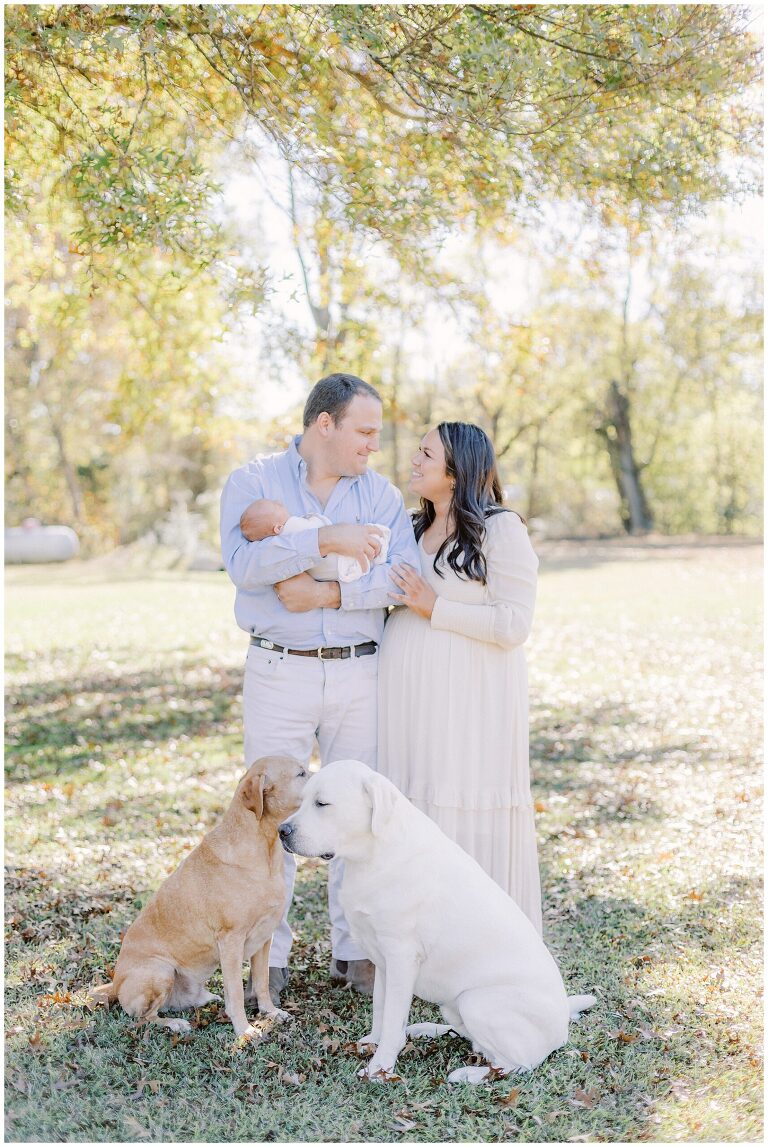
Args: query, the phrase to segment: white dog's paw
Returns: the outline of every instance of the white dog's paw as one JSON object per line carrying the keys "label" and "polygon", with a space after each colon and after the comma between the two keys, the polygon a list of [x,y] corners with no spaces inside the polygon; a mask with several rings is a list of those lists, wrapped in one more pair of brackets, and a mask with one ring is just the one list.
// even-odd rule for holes
{"label": "white dog's paw", "polygon": [[445,1035],[455,1030],[450,1025],[446,1025],[427,1022],[411,1025],[406,1028],[406,1034],[410,1039],[427,1038],[435,1038]]}
{"label": "white dog's paw", "polygon": [[447,1080],[451,1083],[465,1083],[476,1084],[486,1078],[490,1072],[491,1068],[483,1066],[468,1066],[454,1070],[448,1075]]}
{"label": "white dog's paw", "polygon": [[162,1021],[162,1025],[172,1032],[179,1034],[187,1033],[193,1031],[190,1022],[182,1018],[167,1018]]}
{"label": "white dog's paw", "polygon": [[387,1066],[381,1063],[374,1058],[366,1065],[358,1071],[358,1078],[376,1082],[382,1082],[399,1081],[400,1077],[393,1072],[394,1064]]}
{"label": "white dog's paw", "polygon": [[367,1049],[374,1048],[378,1045],[378,1041],[371,1032],[355,1040],[357,1049],[360,1051],[364,1051]]}

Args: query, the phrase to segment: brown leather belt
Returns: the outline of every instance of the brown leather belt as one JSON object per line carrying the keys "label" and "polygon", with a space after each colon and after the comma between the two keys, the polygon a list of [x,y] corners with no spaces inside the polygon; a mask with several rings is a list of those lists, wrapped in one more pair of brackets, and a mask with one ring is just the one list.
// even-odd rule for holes
{"label": "brown leather belt", "polygon": [[298,656],[313,657],[323,660],[329,659],[346,659],[352,656],[358,657],[374,654],[377,649],[377,642],[369,641],[361,644],[345,647],[322,647],[315,649],[304,650],[288,649],[261,637],[253,635],[250,639],[250,643],[267,650]]}

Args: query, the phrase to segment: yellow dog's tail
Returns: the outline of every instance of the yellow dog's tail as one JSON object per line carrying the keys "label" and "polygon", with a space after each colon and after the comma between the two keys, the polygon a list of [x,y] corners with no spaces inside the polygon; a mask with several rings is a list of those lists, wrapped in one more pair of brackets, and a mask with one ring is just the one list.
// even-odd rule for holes
{"label": "yellow dog's tail", "polygon": [[108,1007],[117,997],[117,990],[113,981],[108,983],[97,985],[89,988],[86,999],[87,1004],[95,1006],[101,1004],[106,1004]]}

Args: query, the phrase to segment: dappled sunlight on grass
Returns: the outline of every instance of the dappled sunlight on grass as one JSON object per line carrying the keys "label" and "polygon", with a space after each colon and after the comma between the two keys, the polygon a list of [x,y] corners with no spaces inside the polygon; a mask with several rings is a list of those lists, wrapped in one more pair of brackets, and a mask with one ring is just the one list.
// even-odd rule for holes
{"label": "dappled sunlight on grass", "polygon": [[[122,932],[155,888],[221,815],[242,770],[239,689],[245,641],[232,621],[230,587],[218,574],[98,584],[87,571],[58,585],[52,571],[26,588],[15,570],[8,596],[7,975],[6,1051],[11,1138],[476,1141],[760,1140],[761,1136],[761,952],[759,551],[756,547],[603,548],[591,562],[560,544],[543,555],[538,611],[530,646],[532,772],[542,866],[545,933],[571,991],[595,991],[599,1004],[571,1028],[570,1043],[531,1074],[471,1087],[448,1087],[445,1074],[470,1058],[470,1048],[456,1037],[406,1048],[399,1065],[404,1082],[377,1089],[356,1083],[360,1059],[351,1041],[368,1027],[371,1003],[327,981],[330,956],[323,864],[305,861],[298,869],[292,978],[284,999],[296,1020],[243,1052],[216,1005],[196,1012],[191,1040],[136,1028],[120,1010],[88,1012],[84,988],[110,974]],[[414,1019],[438,1019],[435,1009],[417,1002]]]}

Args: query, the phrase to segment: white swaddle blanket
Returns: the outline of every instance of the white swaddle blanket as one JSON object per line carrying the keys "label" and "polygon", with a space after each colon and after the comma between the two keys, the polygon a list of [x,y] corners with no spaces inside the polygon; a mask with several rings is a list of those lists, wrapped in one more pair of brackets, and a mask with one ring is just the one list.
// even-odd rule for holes
{"label": "white swaddle blanket", "polygon": [[[318,563],[307,571],[318,581],[337,581],[347,583],[357,580],[369,571],[370,565],[364,569],[356,559],[343,555],[332,553],[320,559]],[[309,529],[316,529],[333,523],[324,515],[309,515],[305,517],[292,516],[288,518],[282,529],[281,533],[294,533]],[[383,536],[381,549],[372,564],[377,565],[383,564],[387,559],[391,531],[389,527],[373,523]]]}

